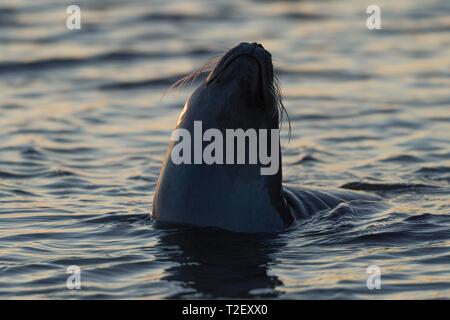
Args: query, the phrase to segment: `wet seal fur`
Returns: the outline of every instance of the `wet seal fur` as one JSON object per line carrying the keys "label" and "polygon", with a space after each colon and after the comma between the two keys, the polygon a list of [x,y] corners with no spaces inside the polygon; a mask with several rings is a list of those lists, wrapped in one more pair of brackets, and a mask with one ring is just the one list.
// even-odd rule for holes
{"label": "wet seal fur", "polygon": [[[335,208],[340,204],[355,200],[379,200],[376,197],[346,190],[326,190],[282,187],[282,165],[281,150],[279,150],[279,171],[274,175],[265,176],[260,174],[261,163],[240,165],[208,164],[185,164],[175,165],[171,160],[171,152],[175,144],[171,141],[163,163],[154,196],[152,215],[157,221],[206,227],[215,227],[235,232],[254,233],[277,232],[293,224],[294,220],[303,218],[320,211]],[[277,78],[274,75],[271,55],[258,43],[241,43],[226,53],[218,62],[207,64],[198,71],[180,80],[177,84],[183,84],[191,80],[203,72],[210,72],[207,78],[188,99],[178,121],[177,128],[183,128],[193,134],[194,121],[202,121],[203,129],[216,128],[224,132],[227,129],[268,129],[267,138],[270,146],[270,129],[279,129],[285,110],[282,101]]]}

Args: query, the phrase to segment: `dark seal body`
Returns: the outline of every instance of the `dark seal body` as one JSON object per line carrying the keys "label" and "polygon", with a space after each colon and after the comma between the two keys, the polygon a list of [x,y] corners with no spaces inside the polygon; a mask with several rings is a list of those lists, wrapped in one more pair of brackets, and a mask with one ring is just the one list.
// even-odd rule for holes
{"label": "dark seal body", "polygon": [[[366,197],[353,192],[342,191],[335,193],[316,190],[282,188],[281,150],[277,150],[279,157],[279,169],[274,175],[261,175],[261,168],[266,166],[259,162],[253,164],[174,164],[170,156],[176,142],[171,142],[164,160],[154,196],[152,216],[159,221],[208,227],[215,227],[232,231],[249,233],[268,232],[277,232],[290,225],[297,219],[308,216],[319,211],[332,208],[343,202]],[[281,99],[274,81],[273,68],[270,54],[259,44],[242,43],[227,53],[211,71],[207,79],[188,99],[178,121],[177,128],[187,129],[194,138],[194,121],[201,121],[203,131],[212,128],[220,130],[225,137],[225,129],[269,129],[279,129]],[[267,137],[270,146],[271,133]],[[249,151],[246,147],[247,159]]]}

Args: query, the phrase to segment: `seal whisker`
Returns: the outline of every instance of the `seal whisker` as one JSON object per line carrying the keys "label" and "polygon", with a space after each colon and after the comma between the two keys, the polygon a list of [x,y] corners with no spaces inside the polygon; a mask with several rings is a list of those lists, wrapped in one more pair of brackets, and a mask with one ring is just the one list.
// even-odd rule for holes
{"label": "seal whisker", "polygon": [[215,57],[212,58],[199,68],[188,74],[174,83],[169,89],[174,89],[172,88],[178,89],[183,87],[187,84],[189,84],[193,82],[202,74],[206,72],[210,72],[215,69],[215,68],[219,63],[221,61],[221,57]]}
{"label": "seal whisker", "polygon": [[161,101],[163,99],[166,94],[174,89],[177,91],[181,88],[192,83],[202,74],[208,72],[210,72],[215,69],[216,66],[220,63],[221,59],[221,55],[219,54],[210,59],[203,65],[197,69],[179,79],[167,89],[164,92],[161,97]]}
{"label": "seal whisker", "polygon": [[285,107],[282,100],[282,94],[281,85],[278,76],[274,74],[272,83],[271,84],[269,89],[274,101],[275,105],[275,112],[279,113],[278,114],[280,127],[281,130],[283,123],[284,115],[286,115],[288,122],[288,142],[290,142],[291,136],[291,123],[289,115],[286,108]]}

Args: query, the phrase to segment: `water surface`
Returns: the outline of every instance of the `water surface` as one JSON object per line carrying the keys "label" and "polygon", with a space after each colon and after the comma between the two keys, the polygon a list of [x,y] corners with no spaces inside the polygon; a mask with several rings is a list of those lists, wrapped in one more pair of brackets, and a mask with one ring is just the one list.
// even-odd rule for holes
{"label": "water surface", "polygon": [[[449,1],[376,1],[382,8],[382,30],[368,31],[366,25],[367,1],[139,1],[77,1],[82,9],[82,31],[68,31],[65,26],[67,1],[41,0],[1,1],[0,8],[0,298],[281,298],[285,299],[364,298],[450,298],[450,14]],[[242,41],[259,41],[272,53],[292,123],[292,138],[288,144],[286,129],[282,139],[284,180],[294,185],[364,189],[385,199],[382,207],[367,206],[355,211],[342,209],[323,212],[280,234],[261,236],[238,235],[221,232],[156,227],[149,215],[160,164],[183,103],[195,87],[189,87],[163,95],[174,80]],[[382,290],[366,289],[366,267],[377,264],[382,270]],[[66,289],[67,267],[74,264],[82,268],[82,290]]]}

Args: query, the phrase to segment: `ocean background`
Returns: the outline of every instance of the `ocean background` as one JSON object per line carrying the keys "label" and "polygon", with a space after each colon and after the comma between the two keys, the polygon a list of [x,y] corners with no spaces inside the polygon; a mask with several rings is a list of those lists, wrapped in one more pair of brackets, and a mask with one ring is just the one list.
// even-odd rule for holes
{"label": "ocean background", "polygon": [[[0,298],[8,299],[221,298],[341,299],[423,299],[450,298],[450,2],[445,0],[423,1],[415,0],[375,1],[381,8],[382,30],[368,30],[366,9],[374,1],[174,1],[114,1],[0,0]],[[292,139],[288,142],[286,129],[282,134],[284,180],[292,185],[363,189],[384,198],[380,206],[351,210],[344,208],[320,213],[279,234],[253,236],[187,228],[157,227],[150,217],[152,197],[164,153],[184,102],[199,82],[174,92],[167,89],[179,78],[242,41],[259,42],[272,53],[292,125]],[[67,6],[73,4],[81,6],[82,30],[66,29]],[[81,267],[81,290],[67,290],[67,268],[73,264]],[[381,290],[369,290],[366,284],[370,264],[381,268]]]}

